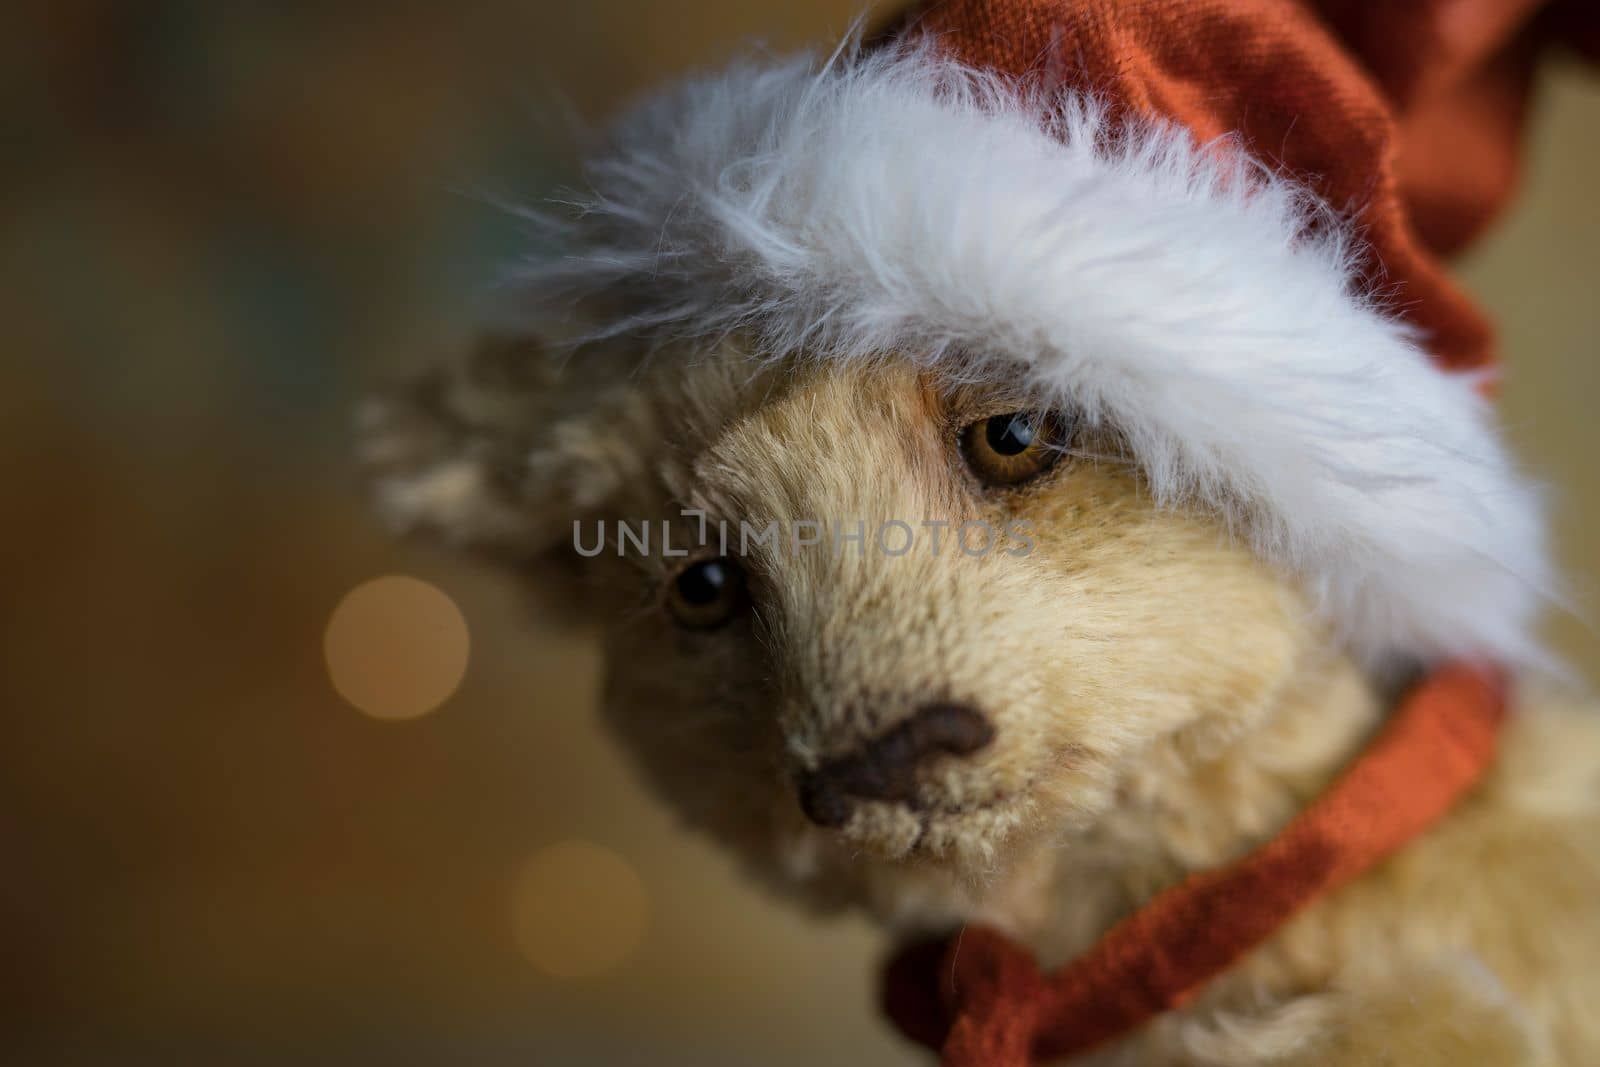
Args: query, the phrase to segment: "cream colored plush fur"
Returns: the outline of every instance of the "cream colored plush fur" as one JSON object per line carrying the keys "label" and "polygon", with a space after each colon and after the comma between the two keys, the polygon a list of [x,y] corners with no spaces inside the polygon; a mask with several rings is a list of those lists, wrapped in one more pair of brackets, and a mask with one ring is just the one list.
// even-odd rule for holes
{"label": "cream colored plush fur", "polygon": [[[1306,603],[1297,583],[1260,561],[1211,515],[1156,505],[1111,435],[1080,435],[1054,470],[1019,488],[995,492],[974,480],[955,443],[961,426],[1029,405],[1028,396],[938,381],[897,360],[872,360],[842,368],[752,363],[733,351],[662,358],[629,375],[626,354],[588,353],[553,379],[531,348],[489,348],[466,368],[368,414],[368,450],[386,506],[398,521],[491,549],[569,590],[568,609],[599,625],[609,659],[604,716],[659,793],[686,821],[732,848],[765,883],[813,908],[861,908],[895,931],[942,930],[972,919],[1002,925],[1053,965],[1080,953],[1116,921],[1188,872],[1228,862],[1269,838],[1324,788],[1381,721],[1394,696],[1353,660]],[[1600,722],[1586,708],[1523,684],[1501,756],[1488,781],[1441,825],[1354,884],[1320,901],[1188,1005],[1079,1063],[1501,1067],[1600,1064]],[[925,529],[914,552],[894,558],[869,549],[751,550],[749,611],[720,630],[683,630],[663,607],[664,591],[686,559],[632,552],[581,559],[572,550],[573,520],[671,521],[677,546],[697,539],[687,506],[716,519],[863,521],[1027,522],[1029,554],[930,552]],[[796,802],[794,776],[881,733],[922,702],[961,701],[983,710],[996,738],[977,755],[937,759],[920,779],[918,808],[865,800],[838,830],[809,824]]]}

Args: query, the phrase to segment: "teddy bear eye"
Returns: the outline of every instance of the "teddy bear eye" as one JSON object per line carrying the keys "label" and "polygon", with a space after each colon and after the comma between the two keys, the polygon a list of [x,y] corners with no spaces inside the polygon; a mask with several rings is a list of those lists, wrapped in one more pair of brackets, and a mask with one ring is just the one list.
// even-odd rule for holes
{"label": "teddy bear eye", "polygon": [[961,450],[969,466],[985,484],[995,486],[1012,486],[1020,484],[1046,471],[1059,460],[1065,440],[1065,427],[1062,417],[1054,413],[1012,412],[993,416],[970,424],[961,432]]}
{"label": "teddy bear eye", "polygon": [[746,590],[743,568],[727,556],[698,561],[688,566],[674,578],[667,591],[667,606],[670,613],[681,626],[692,629],[712,629],[727,623],[745,606]]}

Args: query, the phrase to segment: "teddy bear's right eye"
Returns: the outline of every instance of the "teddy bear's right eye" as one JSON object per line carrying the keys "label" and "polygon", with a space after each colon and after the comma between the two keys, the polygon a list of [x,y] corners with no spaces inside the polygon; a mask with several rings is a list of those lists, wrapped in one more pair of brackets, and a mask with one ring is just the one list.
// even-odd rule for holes
{"label": "teddy bear's right eye", "polygon": [[743,569],[730,557],[718,557],[699,561],[688,566],[674,578],[667,592],[667,608],[678,624],[691,629],[712,629],[727,623],[745,607],[746,591]]}

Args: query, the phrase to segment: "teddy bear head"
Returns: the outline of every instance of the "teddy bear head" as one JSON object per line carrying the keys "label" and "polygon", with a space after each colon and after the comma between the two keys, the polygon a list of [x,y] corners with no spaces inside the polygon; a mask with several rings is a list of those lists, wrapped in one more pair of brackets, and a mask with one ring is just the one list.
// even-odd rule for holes
{"label": "teddy bear head", "polygon": [[931,922],[963,912],[996,872],[1107,809],[1132,762],[1155,740],[1232,734],[1256,718],[1326,637],[1294,583],[1258,558],[1214,512],[1157,505],[1114,428],[1010,388],[954,381],[900,357],[841,367],[793,361],[756,365],[732,349],[620,373],[603,350],[557,369],[532,342],[486,344],[468,364],[374,408],[367,443],[382,498],[397,520],[491,549],[545,588],[557,613],[595,628],[605,649],[604,718],[655,789],[683,818],[737,850],[760,875],[817,905],[862,904],[885,916]]}

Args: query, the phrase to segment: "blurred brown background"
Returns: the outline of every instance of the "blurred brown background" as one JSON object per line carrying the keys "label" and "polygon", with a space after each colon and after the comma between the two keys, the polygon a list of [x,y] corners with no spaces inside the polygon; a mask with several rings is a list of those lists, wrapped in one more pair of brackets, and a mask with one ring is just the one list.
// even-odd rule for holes
{"label": "blurred brown background", "polygon": [[[873,1015],[874,938],[858,923],[811,924],[760,898],[707,846],[683,836],[638,788],[592,722],[597,663],[587,642],[531,619],[516,592],[491,576],[424,550],[392,545],[365,512],[349,462],[349,415],[361,392],[454,348],[473,309],[473,292],[518,245],[518,227],[484,203],[486,195],[535,195],[559,170],[561,109],[596,116],[636,89],[756,37],[776,47],[834,42],[847,28],[858,1],[385,4],[69,3],[13,7],[0,18],[0,319],[8,329],[0,391],[0,596],[0,947],[0,1060],[7,1063],[780,1064],[919,1062]],[[1523,200],[1463,270],[1502,322],[1511,372],[1504,405],[1511,435],[1531,469],[1554,486],[1561,551],[1582,608],[1600,571],[1597,390],[1600,87],[1559,63],[1545,71]],[[334,691],[324,640],[347,689],[451,685],[462,635],[448,607],[356,599],[332,635],[329,619],[348,592],[384,574],[412,574],[453,598],[471,639],[464,680],[438,711],[401,722],[364,715]],[[1588,672],[1600,643],[1581,620],[1556,623],[1557,644]],[[416,608],[422,617],[390,620],[414,649],[400,656],[372,619]]]}

